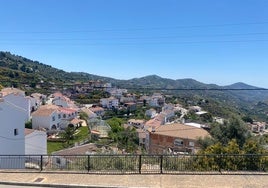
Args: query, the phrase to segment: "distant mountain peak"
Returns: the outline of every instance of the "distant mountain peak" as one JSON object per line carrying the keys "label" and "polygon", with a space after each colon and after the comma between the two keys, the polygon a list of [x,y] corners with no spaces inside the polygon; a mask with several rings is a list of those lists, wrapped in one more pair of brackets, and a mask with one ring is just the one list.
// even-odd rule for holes
{"label": "distant mountain peak", "polygon": [[238,82],[227,86],[223,86],[226,88],[233,89],[256,89],[259,87],[249,85],[242,82]]}

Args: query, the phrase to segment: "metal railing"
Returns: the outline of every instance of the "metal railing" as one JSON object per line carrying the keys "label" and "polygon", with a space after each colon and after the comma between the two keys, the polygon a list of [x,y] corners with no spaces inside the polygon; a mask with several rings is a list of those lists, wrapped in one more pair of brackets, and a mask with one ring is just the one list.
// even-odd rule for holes
{"label": "metal railing", "polygon": [[60,171],[78,173],[112,174],[182,174],[205,173],[243,173],[259,173],[268,174],[268,154],[264,155],[249,154],[247,155],[30,155],[23,156],[19,155],[0,155],[0,169],[19,169],[49,172],[55,172]]}

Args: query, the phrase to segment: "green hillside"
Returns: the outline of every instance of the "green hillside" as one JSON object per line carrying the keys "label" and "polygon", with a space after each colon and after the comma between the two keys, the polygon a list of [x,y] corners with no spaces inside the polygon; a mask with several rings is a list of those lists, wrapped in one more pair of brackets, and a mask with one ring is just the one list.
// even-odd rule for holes
{"label": "green hillside", "polygon": [[[126,88],[131,92],[142,92],[146,93],[161,92],[168,95],[169,94],[176,96],[180,102],[186,105],[199,105],[216,116],[228,116],[233,113],[243,116],[247,115],[253,118],[265,120],[267,119],[268,107],[268,91],[264,90],[251,90],[259,88],[242,83],[238,83],[228,86],[220,86],[213,84],[205,84],[192,79],[182,79],[174,80],[160,77],[156,75],[152,75],[140,78],[136,78],[128,80],[118,80],[111,78],[80,72],[67,72],[63,70],[60,70],[48,65],[6,52],[0,52],[0,85],[7,87],[18,87],[27,91],[28,92],[35,92],[50,93],[56,90],[60,90],[64,88],[72,88],[72,85],[77,82],[87,82],[90,80],[100,80],[112,83],[113,86],[121,88]],[[231,90],[233,89],[242,89],[240,90]]]}

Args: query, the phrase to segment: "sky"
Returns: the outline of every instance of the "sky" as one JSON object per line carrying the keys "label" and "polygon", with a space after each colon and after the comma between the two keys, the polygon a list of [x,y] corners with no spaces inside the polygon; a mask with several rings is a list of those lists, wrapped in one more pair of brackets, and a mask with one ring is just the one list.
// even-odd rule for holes
{"label": "sky", "polygon": [[212,0],[0,0],[0,51],[8,51],[14,54],[38,61],[69,72],[74,71],[82,72],[119,79],[128,79],[141,77],[154,74],[166,78],[176,79],[191,78],[207,84],[229,85],[238,82],[243,82],[251,85],[268,88],[268,82],[266,78],[268,67],[268,0],[222,0],[218,1]]}

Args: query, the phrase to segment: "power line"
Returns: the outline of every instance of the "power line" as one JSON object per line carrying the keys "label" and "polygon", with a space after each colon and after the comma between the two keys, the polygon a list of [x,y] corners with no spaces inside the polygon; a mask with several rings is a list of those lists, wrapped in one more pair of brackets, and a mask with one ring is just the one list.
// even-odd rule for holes
{"label": "power line", "polygon": [[[145,39],[166,39],[185,38],[206,37],[217,37],[236,36],[253,36],[264,35],[268,35],[268,32],[257,32],[253,33],[240,33],[222,34],[204,35],[181,35],[163,36],[156,36],[138,37],[120,37],[102,38],[59,38],[28,38],[30,39],[23,38],[22,41],[78,41],[105,40],[126,40]],[[2,41],[18,41],[21,39],[17,39],[11,38],[12,39],[3,38],[5,39],[0,39]]]}
{"label": "power line", "polygon": [[197,25],[189,25],[166,27],[148,27],[130,28],[126,28],[106,29],[102,29],[82,30],[72,30],[66,31],[68,30],[62,31],[0,31],[1,34],[6,33],[13,34],[11,33],[23,34],[27,33],[32,34],[54,33],[62,34],[67,33],[85,33],[104,32],[123,31],[128,31],[126,32],[133,31],[142,31],[161,30],[172,29],[176,29],[199,28],[204,28],[223,27],[239,26],[252,25],[261,25],[268,24],[268,22],[266,21],[264,22],[254,22],[234,23],[217,24]]}
{"label": "power line", "polygon": [[10,45],[14,45],[18,46],[20,45],[33,46],[40,45],[44,46],[44,45],[48,46],[53,45],[53,46],[57,45],[59,46],[63,45],[80,46],[104,46],[102,45],[109,46],[124,46],[143,45],[182,45],[201,44],[220,43],[242,43],[261,42],[268,42],[268,39],[255,39],[257,40],[251,39],[253,40],[218,40],[212,41],[214,40],[208,41],[184,41],[178,42],[174,41],[170,42],[135,42],[128,43],[124,42],[120,43],[17,43],[19,42],[13,43],[2,43],[0,44]]}

